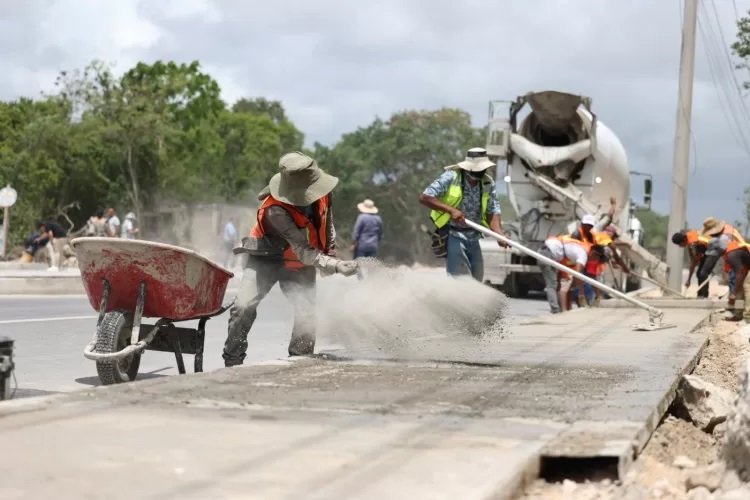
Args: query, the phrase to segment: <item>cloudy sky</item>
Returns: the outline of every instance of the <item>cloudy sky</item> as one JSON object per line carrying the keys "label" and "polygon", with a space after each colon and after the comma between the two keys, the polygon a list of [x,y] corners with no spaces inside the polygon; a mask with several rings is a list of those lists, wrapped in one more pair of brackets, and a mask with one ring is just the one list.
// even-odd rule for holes
{"label": "cloudy sky", "polygon": [[[402,109],[453,106],[469,110],[478,126],[484,123],[489,99],[511,99],[530,90],[556,89],[592,96],[597,115],[617,133],[627,149],[631,169],[653,173],[655,180],[655,209],[667,213],[669,205],[680,45],[682,0],[461,0],[387,0],[364,2],[309,0],[245,1],[213,0],[0,0],[0,99],[13,99],[52,90],[57,71],[83,67],[94,58],[111,62],[119,72],[140,61],[197,59],[222,85],[224,99],[230,103],[243,95],[280,99],[309,142],[335,143],[341,134]],[[726,47],[735,36],[736,14],[750,10],[750,0],[701,0],[693,110],[693,138],[689,184],[689,221],[696,224],[709,214],[734,220],[743,213],[739,199],[750,182],[750,119],[737,92]],[[750,80],[750,73],[734,73],[738,81]]]}

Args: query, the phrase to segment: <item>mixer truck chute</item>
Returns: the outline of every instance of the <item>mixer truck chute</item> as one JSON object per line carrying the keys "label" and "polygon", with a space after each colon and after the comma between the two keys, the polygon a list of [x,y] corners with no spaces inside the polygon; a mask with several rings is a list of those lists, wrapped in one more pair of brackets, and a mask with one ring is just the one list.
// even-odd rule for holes
{"label": "mixer truck chute", "polygon": [[[630,276],[613,277],[620,283],[627,282],[630,289],[640,286],[638,276],[643,269],[654,279],[665,282],[667,266],[640,246],[640,242],[631,238],[640,227],[640,222],[634,217],[630,200],[629,172],[624,148],[617,137],[592,111],[590,98],[554,91],[525,94],[512,102],[491,101],[487,146],[488,153],[499,159],[497,171],[498,184],[506,183],[508,198],[518,217],[517,221],[505,225],[512,237],[536,251],[548,237],[568,232],[583,214],[603,215],[608,210],[610,197],[615,197],[619,203],[612,222],[619,230],[623,253],[634,271]],[[485,279],[494,285],[503,286],[513,295],[522,295],[529,290],[543,288],[543,282],[535,261],[516,252],[483,241],[482,247],[485,258]]]}

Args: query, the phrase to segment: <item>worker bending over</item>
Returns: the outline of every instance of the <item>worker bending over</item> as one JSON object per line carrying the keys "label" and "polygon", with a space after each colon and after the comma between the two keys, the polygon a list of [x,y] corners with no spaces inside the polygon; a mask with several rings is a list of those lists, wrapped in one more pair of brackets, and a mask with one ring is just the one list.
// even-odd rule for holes
{"label": "worker bending over", "polygon": [[[702,235],[710,238],[706,252],[706,258],[703,267],[706,271],[705,275],[698,275],[698,279],[702,282],[710,276],[716,264],[721,257],[725,255],[730,245],[745,244],[744,238],[738,230],[733,226],[713,217],[709,217],[704,221]],[[729,270],[729,284],[730,290],[735,285],[735,274],[734,270]]]}
{"label": "worker bending over", "polygon": [[[487,170],[495,164],[488,159],[487,151],[483,148],[471,148],[467,153],[465,160],[455,165],[445,167],[445,172],[424,190],[419,199],[420,203],[431,209],[431,218],[436,227],[433,239],[437,238],[438,246],[445,245],[447,273],[453,276],[468,273],[479,281],[483,281],[483,258],[479,243],[482,234],[464,223],[466,219],[485,226],[497,233],[503,233],[500,207],[496,197],[494,182]],[[433,248],[437,255],[441,255],[441,250]],[[506,246],[503,242],[497,242],[502,247]]]}
{"label": "worker bending over", "polygon": [[[544,256],[569,267],[579,272],[583,272],[587,263],[589,254],[594,246],[590,242],[574,238],[570,235],[561,235],[546,240],[539,253]],[[540,262],[540,266],[545,283],[545,291],[552,314],[570,309],[570,301],[568,293],[572,285],[582,290],[582,282],[577,278],[570,278],[551,266]],[[593,216],[584,216],[581,226],[586,231],[590,231],[595,221]]]}
{"label": "worker bending over", "polygon": [[699,289],[697,293],[697,298],[708,298],[709,290],[707,279],[712,273],[713,268],[707,265],[706,253],[711,238],[703,235],[697,230],[683,230],[672,235],[672,242],[677,245],[688,250],[689,258],[689,272],[685,284],[686,289],[690,287],[693,275],[697,271],[696,276],[699,285],[703,284]]}
{"label": "worker bending over", "polygon": [[747,272],[750,268],[750,253],[748,243],[739,243],[734,241],[729,243],[727,248],[723,255],[725,262],[725,270],[730,270],[734,272],[735,278],[733,285],[730,289],[728,300],[729,309],[734,309],[735,302],[737,298],[744,298],[744,309],[741,313],[735,309],[733,319],[738,320],[743,320],[747,323],[750,322],[750,273]]}
{"label": "worker bending over", "polygon": [[230,312],[228,334],[223,353],[226,367],[241,364],[246,356],[248,334],[257,316],[257,306],[277,282],[294,307],[294,324],[288,349],[289,355],[308,355],[314,353],[315,335],[315,292],[316,268],[329,274],[338,273],[349,276],[357,273],[357,262],[339,260],[332,257],[335,247],[335,232],[332,219],[331,193],[338,182],[337,178],[325,173],[311,157],[295,151],[282,156],[279,162],[279,173],[273,176],[267,188],[261,193],[262,202],[257,214],[257,220],[248,237],[243,239],[243,245],[234,251],[248,254],[248,262],[240,293]]}

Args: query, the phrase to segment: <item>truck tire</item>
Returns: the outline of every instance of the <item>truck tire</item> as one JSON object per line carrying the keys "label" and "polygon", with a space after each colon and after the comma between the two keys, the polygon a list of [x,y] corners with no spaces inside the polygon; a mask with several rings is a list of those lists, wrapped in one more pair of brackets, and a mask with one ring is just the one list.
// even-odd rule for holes
{"label": "truck tire", "polygon": [[504,285],[506,295],[513,298],[525,298],[528,294],[528,287],[521,277],[518,273],[510,273],[506,279]]}
{"label": "truck tire", "polygon": [[[115,311],[106,314],[97,330],[97,337],[94,352],[101,353],[110,353],[119,351],[129,345],[132,325],[132,317],[121,312]],[[103,385],[108,385],[135,380],[139,368],[141,355],[138,353],[119,360],[105,360],[96,362],[97,373]]]}

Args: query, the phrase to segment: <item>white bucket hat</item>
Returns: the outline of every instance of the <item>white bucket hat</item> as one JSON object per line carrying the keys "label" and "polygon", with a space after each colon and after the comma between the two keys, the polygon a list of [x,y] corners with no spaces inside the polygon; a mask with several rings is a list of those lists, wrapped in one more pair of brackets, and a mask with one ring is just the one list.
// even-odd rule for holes
{"label": "white bucket hat", "polygon": [[489,160],[486,148],[476,147],[468,150],[464,161],[458,163],[458,164],[445,167],[445,170],[457,169],[461,169],[472,172],[480,172],[492,167],[496,164]]}
{"label": "white bucket hat", "polygon": [[283,155],[279,161],[279,172],[272,177],[268,186],[271,195],[276,199],[295,206],[307,206],[328,194],[334,189],[338,182],[337,178],[326,173],[320,169],[314,159],[300,152],[294,152]]}
{"label": "white bucket hat", "polygon": [[370,214],[378,214],[378,209],[375,205],[373,201],[369,199],[366,199],[362,202],[357,204],[357,208],[361,213]]}
{"label": "white bucket hat", "polygon": [[587,214],[582,217],[581,222],[582,225],[589,225],[593,226],[596,225],[596,219],[593,215],[589,214]]}

